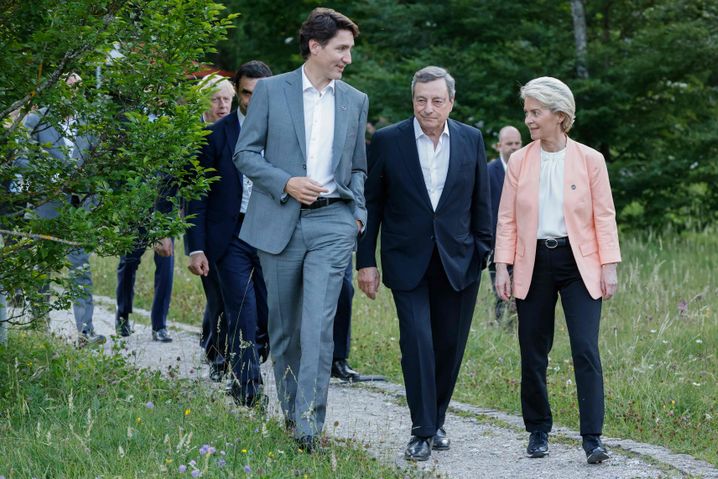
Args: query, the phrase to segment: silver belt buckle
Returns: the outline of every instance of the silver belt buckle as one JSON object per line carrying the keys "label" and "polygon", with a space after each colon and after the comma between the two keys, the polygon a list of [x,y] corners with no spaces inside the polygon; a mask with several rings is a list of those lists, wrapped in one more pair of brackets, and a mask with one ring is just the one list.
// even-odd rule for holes
{"label": "silver belt buckle", "polygon": [[545,239],[544,242],[545,246],[549,249],[554,249],[558,246],[558,242],[557,239],[553,238],[547,238],[549,239]]}

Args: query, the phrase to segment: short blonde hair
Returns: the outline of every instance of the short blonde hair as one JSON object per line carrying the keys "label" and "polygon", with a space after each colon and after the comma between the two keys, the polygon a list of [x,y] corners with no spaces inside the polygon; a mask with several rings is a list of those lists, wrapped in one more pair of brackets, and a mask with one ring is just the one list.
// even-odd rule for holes
{"label": "short blonde hair", "polygon": [[574,97],[569,87],[565,83],[555,78],[546,76],[533,79],[520,88],[520,95],[523,100],[530,97],[541,103],[555,113],[562,113],[564,117],[561,123],[561,127],[564,133],[567,133],[573,125],[575,118],[575,102]]}
{"label": "short blonde hair", "polygon": [[212,75],[202,80],[200,88],[203,90],[211,91],[212,95],[220,91],[227,90],[231,91],[233,96],[235,92],[234,86],[230,80],[221,76],[216,75]]}

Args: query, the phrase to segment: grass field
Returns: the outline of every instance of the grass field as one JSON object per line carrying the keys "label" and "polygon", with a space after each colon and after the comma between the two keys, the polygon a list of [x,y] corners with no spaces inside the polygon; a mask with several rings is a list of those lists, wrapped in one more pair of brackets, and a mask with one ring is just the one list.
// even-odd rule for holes
{"label": "grass field", "polygon": [[[718,465],[718,266],[718,234],[712,230],[698,233],[622,236],[623,263],[619,267],[619,294],[603,305],[601,347],[606,389],[606,422],[604,434],[664,445],[676,451],[690,454]],[[462,370],[454,397],[460,401],[520,414],[519,391],[520,363],[515,333],[493,325],[493,299],[485,272]],[[372,302],[359,293],[354,300],[352,364],[362,372],[387,375],[392,381],[401,382],[398,324],[389,291],[382,287],[378,300]],[[578,430],[578,416],[575,387],[566,330],[559,306],[554,347],[550,357],[549,391],[555,423]],[[176,264],[175,288],[170,315],[175,320],[198,324],[204,303],[199,280],[186,270],[187,259],[179,254]],[[114,296],[116,258],[94,259],[93,266],[97,293]],[[152,259],[147,253],[138,276],[137,306],[149,309],[152,287]]]}
{"label": "grass field", "polygon": [[151,478],[155,477],[254,478],[407,478],[407,474],[379,464],[357,446],[330,441],[323,453],[308,455],[300,451],[277,421],[233,405],[223,391],[187,380],[165,380],[157,373],[136,370],[118,355],[109,356],[74,349],[39,332],[12,332],[7,346],[0,346],[0,478]]}

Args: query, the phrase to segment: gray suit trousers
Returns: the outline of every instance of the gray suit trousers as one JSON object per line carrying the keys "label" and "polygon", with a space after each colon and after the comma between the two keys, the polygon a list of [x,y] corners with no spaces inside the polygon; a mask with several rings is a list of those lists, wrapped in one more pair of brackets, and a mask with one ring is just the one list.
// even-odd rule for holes
{"label": "gray suit trousers", "polygon": [[345,270],[350,260],[357,234],[357,228],[353,213],[346,203],[339,202],[313,210],[302,210],[288,246],[279,255],[258,251],[267,288],[269,316],[268,330],[279,400],[286,418],[296,424],[296,437],[315,436],[321,433],[324,424],[333,350],[333,323]]}

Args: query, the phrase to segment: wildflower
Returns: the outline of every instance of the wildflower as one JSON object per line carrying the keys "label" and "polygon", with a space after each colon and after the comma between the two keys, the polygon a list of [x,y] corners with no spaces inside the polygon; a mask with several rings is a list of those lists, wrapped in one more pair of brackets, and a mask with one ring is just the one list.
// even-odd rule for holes
{"label": "wildflower", "polygon": [[684,300],[683,299],[678,303],[677,308],[679,313],[681,314],[685,314],[688,310],[688,303]]}
{"label": "wildflower", "polygon": [[244,470],[246,474],[250,474],[252,470],[251,469],[251,468],[248,464],[244,466]]}
{"label": "wildflower", "polygon": [[216,448],[209,446],[207,452],[210,455],[214,454],[216,452]]}
{"label": "wildflower", "polygon": [[191,412],[191,409],[190,408],[186,408],[184,412],[184,416],[188,416]]}
{"label": "wildflower", "polygon": [[225,466],[226,465],[226,461],[222,458],[219,458],[217,461],[217,466],[221,468]]}
{"label": "wildflower", "polygon": [[197,469],[196,469],[192,471],[191,476],[194,478],[200,477],[201,475],[201,471]]}
{"label": "wildflower", "polygon": [[671,406],[674,407],[675,407],[676,402],[675,400],[671,400]]}
{"label": "wildflower", "polygon": [[199,452],[200,455],[203,456],[207,454],[210,446],[206,444],[200,447]]}
{"label": "wildflower", "polygon": [[700,339],[696,339],[695,343],[696,342],[697,344],[701,344],[704,342]]}
{"label": "wildflower", "polygon": [[166,464],[171,464],[173,461],[173,459],[171,458],[166,458],[165,461]]}
{"label": "wildflower", "polygon": [[566,381],[566,385],[568,386],[572,385],[572,381],[573,380],[569,379]]}
{"label": "wildflower", "polygon": [[246,454],[248,452],[247,449],[243,449],[242,448],[241,453]]}
{"label": "wildflower", "polygon": [[139,424],[143,421],[142,420],[141,417],[137,417],[136,419],[136,423]]}
{"label": "wildflower", "polygon": [[186,472],[187,468],[187,466],[183,464],[181,464],[178,468],[178,472],[181,473],[182,473]]}
{"label": "wildflower", "polygon": [[223,450],[221,450],[220,453],[223,457],[224,456],[226,455],[226,452]]}
{"label": "wildflower", "polygon": [[190,465],[194,467],[196,466],[196,462],[195,460],[191,460],[189,463]]}
{"label": "wildflower", "polygon": [[148,401],[145,406],[146,406],[147,409],[154,409],[154,405],[152,401]]}

